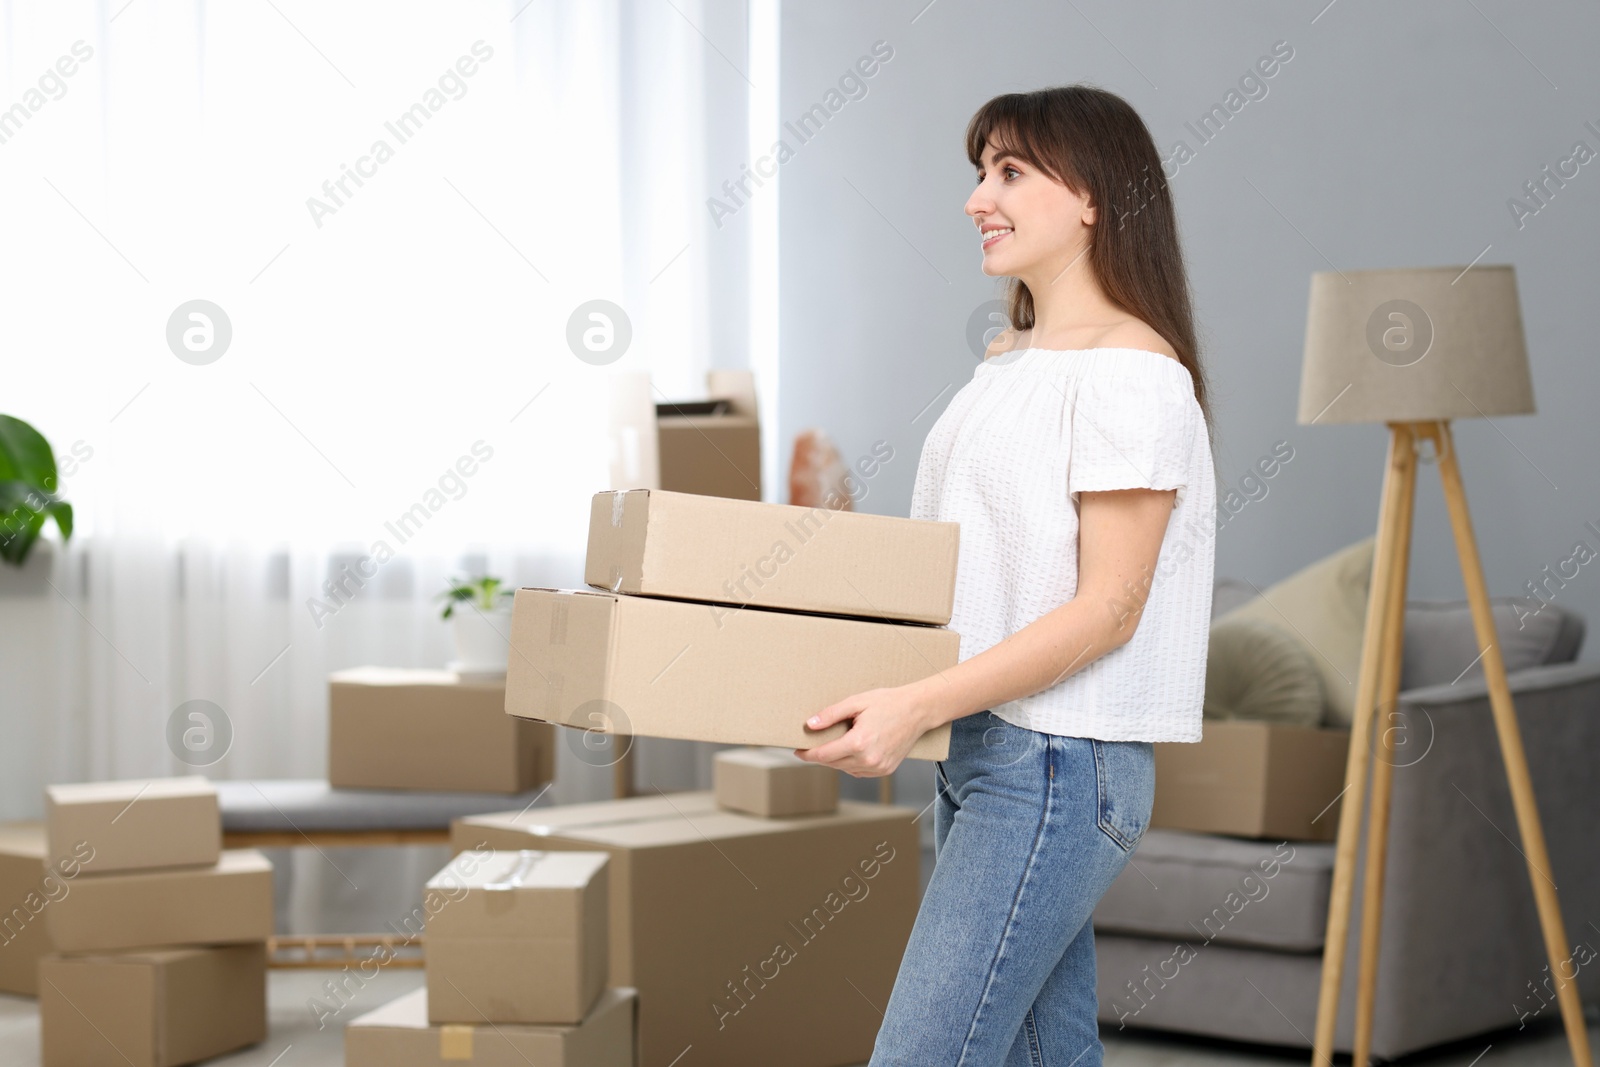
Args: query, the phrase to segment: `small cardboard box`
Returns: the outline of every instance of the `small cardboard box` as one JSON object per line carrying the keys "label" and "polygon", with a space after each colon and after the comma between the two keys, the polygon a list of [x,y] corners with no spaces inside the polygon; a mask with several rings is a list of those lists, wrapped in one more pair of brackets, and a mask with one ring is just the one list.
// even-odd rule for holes
{"label": "small cardboard box", "polygon": [[344,1064],[348,1067],[455,1067],[459,1064],[489,1067],[632,1067],[636,1064],[635,1016],[638,997],[630,988],[606,988],[580,1025],[475,1024],[430,1024],[427,988],[421,988],[351,1021],[344,1030]]}
{"label": "small cardboard box", "polygon": [[44,792],[49,855],[53,864],[68,859],[84,842],[93,849],[92,871],[96,873],[164,867],[207,866],[216,863],[221,850],[221,819],[216,789],[207,779],[197,776],[174,778],[47,785]]}
{"label": "small cardboard box", "polygon": [[449,792],[521,793],[550,781],[554,772],[554,727],[505,715],[505,681],[464,680],[453,671],[402,669],[367,666],[333,672],[329,677],[329,784],[336,788],[407,789]]}
{"label": "small cardboard box", "polygon": [[757,416],[732,410],[716,415],[676,413],[687,405],[657,405],[657,426],[662,488],[671,491],[750,500],[761,499],[760,425]]}
{"label": "small cardboard box", "polygon": [[620,489],[647,488],[758,501],[762,499],[761,434],[753,373],[748,370],[710,370],[707,375],[708,401],[658,402],[659,391],[652,385],[648,372],[625,372],[611,376],[609,405],[610,463],[611,487]]}
{"label": "small cardboard box", "polygon": [[43,1067],[79,1067],[86,1064],[129,1064],[135,1067],[174,1067],[189,1064],[262,1041],[266,1035],[266,950],[262,942],[218,947],[189,947],[125,953],[46,957],[40,964],[39,1010]]}
{"label": "small cardboard box", "polygon": [[[514,715],[612,733],[806,749],[845,734],[848,722],[813,731],[804,726],[806,718],[833,703],[867,689],[911,683],[957,664],[960,636],[947,628],[745,608],[595,591],[522,588],[515,592],[505,710]],[[949,723],[925,732],[910,749],[909,758],[939,760],[948,756]]]}
{"label": "small cardboard box", "polygon": [[1252,721],[1206,719],[1199,743],[1159,743],[1154,746],[1157,788],[1150,823],[1154,827],[1286,840],[1329,841],[1336,837],[1350,735],[1348,730],[1303,727]]}
{"label": "small cardboard box", "polygon": [[85,874],[72,881],[70,893],[44,910],[51,938],[59,952],[96,952],[146,947],[264,941],[274,934],[272,864],[256,850],[225,850],[215,865],[108,874]]}
{"label": "small cardboard box", "polygon": [[610,857],[610,984],[635,987],[639,994],[640,1067],[683,1067],[691,1058],[698,1067],[834,1067],[867,1062],[920,902],[920,850],[914,808],[843,800],[832,814],[771,820],[720,809],[709,789],[457,819],[451,837],[456,850],[477,848],[606,851]]}
{"label": "small cardboard box", "polygon": [[762,748],[740,748],[717,752],[713,759],[713,790],[718,807],[765,817],[781,817],[826,813],[836,810],[838,803],[838,769],[802,760],[786,749]]}
{"label": "small cardboard box", "polygon": [[430,1023],[575,1024],[583,1020],[604,988],[607,974],[608,924],[607,855],[603,852],[519,851],[462,852],[426,884],[425,908],[427,915],[425,958]]}
{"label": "small cardboard box", "polygon": [[43,823],[17,823],[0,825],[0,909],[0,976],[0,992],[31,996],[37,994],[37,960],[53,950],[43,912],[71,890],[71,881],[82,869],[76,861],[55,870],[46,864],[46,837]]}
{"label": "small cardboard box", "polygon": [[596,494],[592,501],[584,580],[586,584],[613,592],[944,625],[951,620],[957,565],[959,524],[641,489]]}

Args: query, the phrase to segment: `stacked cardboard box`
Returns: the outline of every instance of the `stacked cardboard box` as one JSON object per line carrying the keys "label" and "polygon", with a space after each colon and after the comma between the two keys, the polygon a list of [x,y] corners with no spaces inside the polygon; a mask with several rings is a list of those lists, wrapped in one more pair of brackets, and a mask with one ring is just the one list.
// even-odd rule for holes
{"label": "stacked cardboard box", "polygon": [[[608,732],[789,748],[810,748],[845,734],[846,722],[816,732],[803,726],[807,716],[858,691],[918,681],[957,663],[960,636],[947,628],[953,600],[958,546],[957,525],[651,490],[600,493],[593,499],[585,578],[593,590],[522,588],[515,594],[505,710],[517,716]],[[940,760],[949,752],[947,723],[918,738],[909,757]]]}
{"label": "stacked cardboard box", "polygon": [[460,853],[426,885],[424,906],[427,914],[426,987],[349,1023],[345,1038],[347,1067],[419,1067],[447,1060],[510,1066],[520,1060],[557,1067],[635,1067],[635,995],[631,988],[605,988],[608,969],[608,856],[599,851],[499,851],[481,848]]}
{"label": "stacked cardboard box", "polygon": [[766,817],[823,814],[837,810],[839,770],[798,758],[791,750],[747,747],[718,752],[713,759],[713,791],[717,804],[724,809]]}
{"label": "stacked cardboard box", "polygon": [[266,1030],[266,939],[273,933],[272,868],[263,855],[252,850],[222,850],[220,812],[214,788],[202,777],[49,786],[46,790],[45,862],[62,877],[65,890],[42,909],[54,952],[38,962],[43,1064],[47,1067],[94,1062],[131,1062],[158,1067],[189,1063],[263,1040]]}
{"label": "stacked cardboard box", "polygon": [[659,392],[646,371],[618,373],[611,378],[609,433],[612,440],[610,482],[613,488],[647,488],[759,501],[762,497],[761,432],[754,376],[750,371],[713,369],[706,374],[707,400],[658,403]]}
{"label": "stacked cardboard box", "polygon": [[367,666],[333,672],[329,678],[329,784],[336,788],[407,789],[453,792],[522,793],[550,782],[554,772],[554,727],[505,715],[505,681],[466,678],[452,671],[404,669]]}
{"label": "stacked cardboard box", "polygon": [[916,810],[906,807],[841,800],[833,813],[767,819],[722,809],[708,790],[468,817],[454,823],[451,842],[459,854],[486,849],[608,854],[610,954],[608,982],[638,990],[639,1067],[697,1064],[703,1067],[833,1067],[867,1061],[918,907],[920,880]]}
{"label": "stacked cardboard box", "polygon": [[433,1024],[428,1021],[428,991],[424,987],[351,1021],[345,1029],[345,1067],[447,1067],[463,1063],[481,1067],[632,1067],[636,1063],[634,1021],[637,999],[633,989],[613,988],[606,990],[580,1025],[575,1026],[512,1024]]}
{"label": "stacked cardboard box", "polygon": [[81,870],[81,863],[70,858],[58,867],[47,861],[43,823],[0,824],[0,909],[0,977],[0,992],[31,996],[37,993],[37,961],[52,950],[44,915],[46,909],[71,891],[71,883]]}

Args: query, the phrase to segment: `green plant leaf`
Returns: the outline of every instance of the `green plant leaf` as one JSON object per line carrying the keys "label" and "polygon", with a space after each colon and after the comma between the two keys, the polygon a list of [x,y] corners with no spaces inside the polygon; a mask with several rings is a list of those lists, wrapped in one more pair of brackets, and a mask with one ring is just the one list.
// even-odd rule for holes
{"label": "green plant leaf", "polygon": [[8,415],[0,415],[0,480],[19,480],[37,487],[45,492],[54,493],[59,487],[56,464],[47,440],[27,422]]}
{"label": "green plant leaf", "polygon": [[12,416],[0,415],[0,559],[17,566],[22,565],[42,532],[47,517],[54,519],[64,541],[69,540],[73,530],[73,513],[70,505],[56,494],[58,479],[56,464],[47,440],[29,424]]}
{"label": "green plant leaf", "polygon": [[[17,566],[22,565],[42,531],[46,512],[52,505],[52,501],[33,486],[21,480],[9,479],[0,482],[0,559]],[[68,523],[70,529],[71,520],[69,512]]]}
{"label": "green plant leaf", "polygon": [[449,619],[453,616],[455,607],[458,603],[473,602],[483,610],[494,610],[497,598],[512,595],[512,590],[501,590],[502,579],[485,575],[475,579],[451,578],[447,580],[449,587],[434,598],[447,602],[441,613],[441,619]]}
{"label": "green plant leaf", "polygon": [[49,504],[45,509],[47,514],[53,517],[64,542],[70,540],[73,532],[73,509],[71,504],[63,500],[58,499]]}

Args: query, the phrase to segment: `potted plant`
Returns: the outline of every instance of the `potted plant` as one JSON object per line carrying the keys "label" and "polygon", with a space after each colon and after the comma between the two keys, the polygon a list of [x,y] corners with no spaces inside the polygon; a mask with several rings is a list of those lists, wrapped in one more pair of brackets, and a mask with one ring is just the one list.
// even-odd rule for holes
{"label": "potted plant", "polygon": [[452,621],[456,658],[448,668],[460,674],[504,675],[507,669],[510,626],[512,589],[502,589],[502,579],[486,575],[471,580],[451,579],[449,588],[436,598],[445,602],[440,618]]}
{"label": "potted plant", "polygon": [[22,566],[48,518],[53,518],[64,542],[70,539],[73,528],[72,507],[57,494],[58,482],[56,463],[47,440],[27,422],[7,415],[0,415],[0,558],[15,566]]}

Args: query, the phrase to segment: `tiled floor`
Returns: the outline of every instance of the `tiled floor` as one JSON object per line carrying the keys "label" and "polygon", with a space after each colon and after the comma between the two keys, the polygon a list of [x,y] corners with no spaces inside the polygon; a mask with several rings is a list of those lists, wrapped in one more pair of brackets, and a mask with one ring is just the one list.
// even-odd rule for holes
{"label": "tiled floor", "polygon": [[[320,994],[331,971],[273,971],[269,981],[269,1038],[261,1045],[210,1062],[231,1067],[332,1067],[342,1064],[342,1023],[419,986],[422,971],[390,969],[356,991],[342,1013],[321,1027],[308,1002]],[[1272,1049],[1156,1033],[1112,1032],[1103,1033],[1109,1067],[1215,1067],[1226,1064],[1309,1064],[1309,1051]],[[1509,1030],[1405,1059],[1407,1067],[1554,1067],[1572,1064],[1558,1019],[1549,1019],[1520,1032]],[[321,929],[382,929],[381,915],[402,913],[403,895],[385,901],[369,915],[358,907],[343,906],[335,890],[343,888],[342,880],[329,878],[331,889],[309,893],[302,878],[293,890],[284,885],[278,890],[284,901],[297,900],[294,914]],[[0,1067],[36,1067],[39,1062],[38,1012],[34,1000],[0,995]],[[360,896],[369,906],[379,885],[417,885],[445,854],[413,849],[418,854],[395,858],[391,867],[358,871],[359,857],[336,850],[331,861],[355,875],[370,891]],[[1600,1017],[1590,1011],[1590,1041],[1600,1049]],[[931,849],[923,858],[923,881],[932,870]],[[289,864],[275,850],[274,860],[286,875]],[[312,871],[318,868],[317,857],[308,857]]]}
{"label": "tiled floor", "polygon": [[[332,1020],[321,1030],[306,1002],[318,994],[326,973],[299,971],[274,971],[269,984],[270,1033],[264,1044],[209,1062],[230,1067],[338,1067],[342,1062],[342,1027]],[[1309,1053],[1186,1040],[1164,1035],[1104,1035],[1107,1067],[1221,1067],[1225,1065],[1303,1065],[1309,1063]],[[1504,1067],[1555,1067],[1572,1064],[1558,1023],[1495,1035],[1403,1061],[1415,1067]],[[0,995],[0,1066],[33,1067],[39,1063],[37,1012],[33,1000]],[[420,971],[380,973],[369,985],[355,993],[341,1021],[364,1012],[416,987],[423,979]],[[1591,1020],[1590,1041],[1600,1049],[1600,1025]]]}

